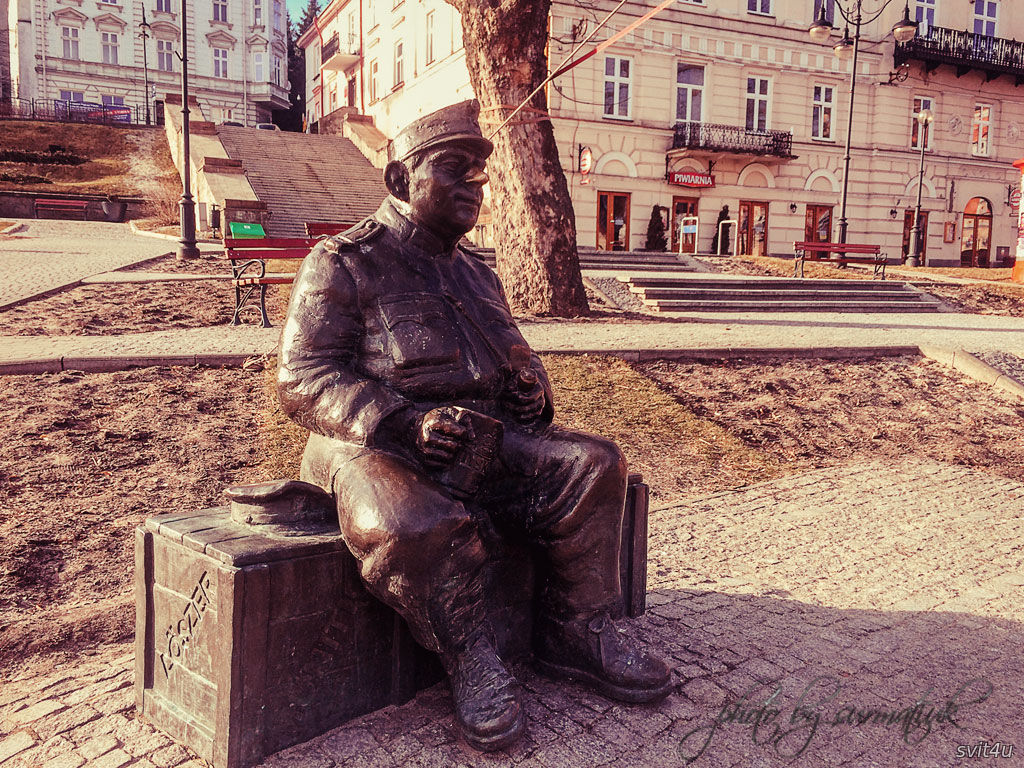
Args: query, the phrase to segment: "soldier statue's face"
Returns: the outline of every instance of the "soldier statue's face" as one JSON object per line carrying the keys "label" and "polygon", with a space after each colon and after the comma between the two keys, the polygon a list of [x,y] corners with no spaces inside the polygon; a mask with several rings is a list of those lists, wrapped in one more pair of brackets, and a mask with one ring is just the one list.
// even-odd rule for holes
{"label": "soldier statue's face", "polygon": [[458,239],[475,226],[483,199],[483,185],[489,180],[484,170],[486,157],[473,144],[453,144],[426,151],[423,155],[408,162],[408,200],[413,218],[416,222],[446,239]]}

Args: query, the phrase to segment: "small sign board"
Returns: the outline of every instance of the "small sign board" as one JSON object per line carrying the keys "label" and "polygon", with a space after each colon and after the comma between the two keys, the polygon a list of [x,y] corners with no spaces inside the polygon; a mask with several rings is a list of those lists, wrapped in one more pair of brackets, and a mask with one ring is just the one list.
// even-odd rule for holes
{"label": "small sign board", "polygon": [[715,179],[711,174],[691,171],[684,171],[682,172],[670,172],[668,176],[668,182],[673,185],[696,188],[706,188],[715,186]]}
{"label": "small sign board", "polygon": [[581,175],[580,184],[585,185],[590,184],[590,179],[589,175],[593,167],[593,156],[591,148],[587,147],[581,147],[579,155],[579,168]]}
{"label": "small sign board", "polygon": [[1011,207],[1015,208],[1019,208],[1020,204],[1021,194],[1021,190],[1018,188],[1012,191],[1009,197],[1009,202]]}
{"label": "small sign board", "polygon": [[682,234],[696,234],[697,230],[697,224],[684,224],[681,228]]}

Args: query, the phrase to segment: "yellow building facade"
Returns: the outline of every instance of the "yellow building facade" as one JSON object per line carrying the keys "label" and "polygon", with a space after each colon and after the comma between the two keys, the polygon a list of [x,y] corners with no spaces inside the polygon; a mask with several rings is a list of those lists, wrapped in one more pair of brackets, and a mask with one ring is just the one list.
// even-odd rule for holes
{"label": "yellow building facade", "polygon": [[[729,247],[746,253],[791,254],[796,240],[837,240],[841,210],[852,62],[838,59],[831,48],[843,36],[843,10],[856,12],[856,0],[683,0],[557,79],[548,89],[550,113],[573,200],[580,246],[608,249],[641,249],[656,206],[671,232],[671,247],[704,253],[712,251],[718,220],[734,221]],[[916,39],[898,46],[890,31],[905,13],[903,0],[896,0],[860,29],[847,201],[848,242],[876,244],[894,261],[907,252],[917,196],[922,142],[924,146],[922,201],[925,261],[931,265],[995,265],[1011,262],[1016,238],[1017,173],[1010,164],[1024,153],[1024,44],[1024,17],[1013,18],[1007,0],[909,0],[910,15],[921,21]],[[307,95],[311,121],[343,107],[368,115],[388,137],[418,115],[471,96],[457,15],[444,1],[335,0],[299,41],[307,50]],[[603,0],[585,7],[555,1],[550,15],[551,67],[561,63],[574,45],[589,34],[614,4]],[[813,42],[807,32],[822,3],[837,29],[827,45]],[[335,33],[349,41],[348,58],[323,69],[321,39],[329,42]],[[583,50],[629,25],[643,9],[630,3]],[[934,121],[922,131],[914,118],[923,107],[934,112]],[[580,172],[582,150],[592,158],[590,173]]]}

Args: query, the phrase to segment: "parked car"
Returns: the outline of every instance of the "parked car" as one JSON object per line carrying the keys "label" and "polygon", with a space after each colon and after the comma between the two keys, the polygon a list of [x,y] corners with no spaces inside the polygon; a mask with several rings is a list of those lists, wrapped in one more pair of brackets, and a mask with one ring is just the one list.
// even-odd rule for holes
{"label": "parked car", "polygon": [[217,124],[224,126],[240,127],[244,127],[244,124],[238,121],[230,120],[222,120]]}
{"label": "parked car", "polygon": [[259,129],[276,131],[280,131],[280,128],[276,125],[272,123],[257,123],[255,127]]}

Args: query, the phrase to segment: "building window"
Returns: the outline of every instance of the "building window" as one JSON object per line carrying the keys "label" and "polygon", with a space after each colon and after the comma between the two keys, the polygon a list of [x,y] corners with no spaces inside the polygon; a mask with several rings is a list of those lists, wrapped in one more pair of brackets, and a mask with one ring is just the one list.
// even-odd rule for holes
{"label": "building window", "polygon": [[369,97],[371,104],[380,98],[379,87],[379,63],[376,59],[369,62]]}
{"label": "building window", "polygon": [[814,0],[814,14],[813,18],[817,20],[820,14],[822,2],[825,2],[825,15],[826,19],[830,24],[834,24],[835,18],[835,0]]}
{"label": "building window", "polygon": [[834,105],[834,87],[826,85],[814,85],[813,90],[812,127],[812,138],[827,140],[832,140],[831,124]]}
{"label": "building window", "polygon": [[974,5],[974,34],[990,37],[995,37],[997,32],[998,14],[999,3],[994,0],[975,0]]}
{"label": "building window", "polygon": [[745,126],[747,131],[763,132],[767,130],[769,99],[769,82],[767,78],[757,77],[747,77],[746,113]]}
{"label": "building window", "polygon": [[156,10],[161,12],[172,13],[171,0],[156,0]]}
{"label": "building window", "polygon": [[254,3],[253,8],[253,22],[254,26],[262,26],[263,22],[262,15],[262,0],[253,0]]}
{"label": "building window", "polygon": [[283,31],[282,16],[282,8],[280,0],[274,0],[273,7],[273,25],[275,30],[279,32]]}
{"label": "building window", "polygon": [[428,65],[433,62],[435,58],[434,53],[434,30],[435,12],[431,11],[426,14],[425,21],[425,61]]}
{"label": "building window", "polygon": [[84,103],[84,96],[83,92],[76,92],[68,90],[60,90],[60,100],[65,101],[79,103]]}
{"label": "building window", "polygon": [[220,78],[228,78],[228,50],[220,48],[213,48],[214,76]]}
{"label": "building window", "polygon": [[157,40],[156,44],[157,50],[157,66],[160,71],[173,72],[173,42],[168,40]]}
{"label": "building window", "polygon": [[80,58],[79,53],[79,29],[72,27],[62,26],[63,58],[77,60]]}
{"label": "building window", "polygon": [[276,55],[272,57],[272,67],[271,72],[272,80],[275,85],[282,86],[282,58]]}
{"label": "building window", "polygon": [[264,52],[253,52],[253,80],[256,82],[264,82],[266,79],[264,70],[265,54]]}
{"label": "building window", "polygon": [[101,33],[102,53],[102,57],[103,63],[115,65],[118,63],[118,39],[116,33],[108,32]]}
{"label": "building window", "polygon": [[404,55],[403,50],[404,48],[402,40],[395,41],[394,56],[394,86],[396,87],[404,83]]}
{"label": "building window", "polygon": [[748,12],[764,15],[772,15],[772,0],[747,0]]}
{"label": "building window", "polygon": [[102,95],[101,98],[102,105],[106,107],[124,107],[124,96]]}
{"label": "building window", "polygon": [[973,112],[971,148],[972,155],[986,157],[990,155],[990,141],[991,113],[991,105],[976,105]]}
{"label": "building window", "polygon": [[[921,147],[919,143],[920,137],[919,135],[922,127],[917,118],[919,113],[924,109],[934,110],[932,98],[927,97],[915,97],[913,101],[913,110],[911,116],[911,147],[916,149]],[[930,149],[931,128],[933,124],[929,124],[923,127],[924,133],[924,149]]]}
{"label": "building window", "polygon": [[936,6],[937,0],[914,0],[914,18],[918,23],[918,34],[923,37],[927,36],[935,23]]}
{"label": "building window", "polygon": [[677,85],[676,122],[685,121],[700,122],[702,118],[702,106],[704,82],[704,68],[682,63],[677,63]]}
{"label": "building window", "polygon": [[608,56],[605,60],[604,95],[604,117],[631,118],[631,60],[627,58]]}
{"label": "building window", "polygon": [[227,0],[213,0],[213,20],[226,23],[228,19],[228,9]]}

